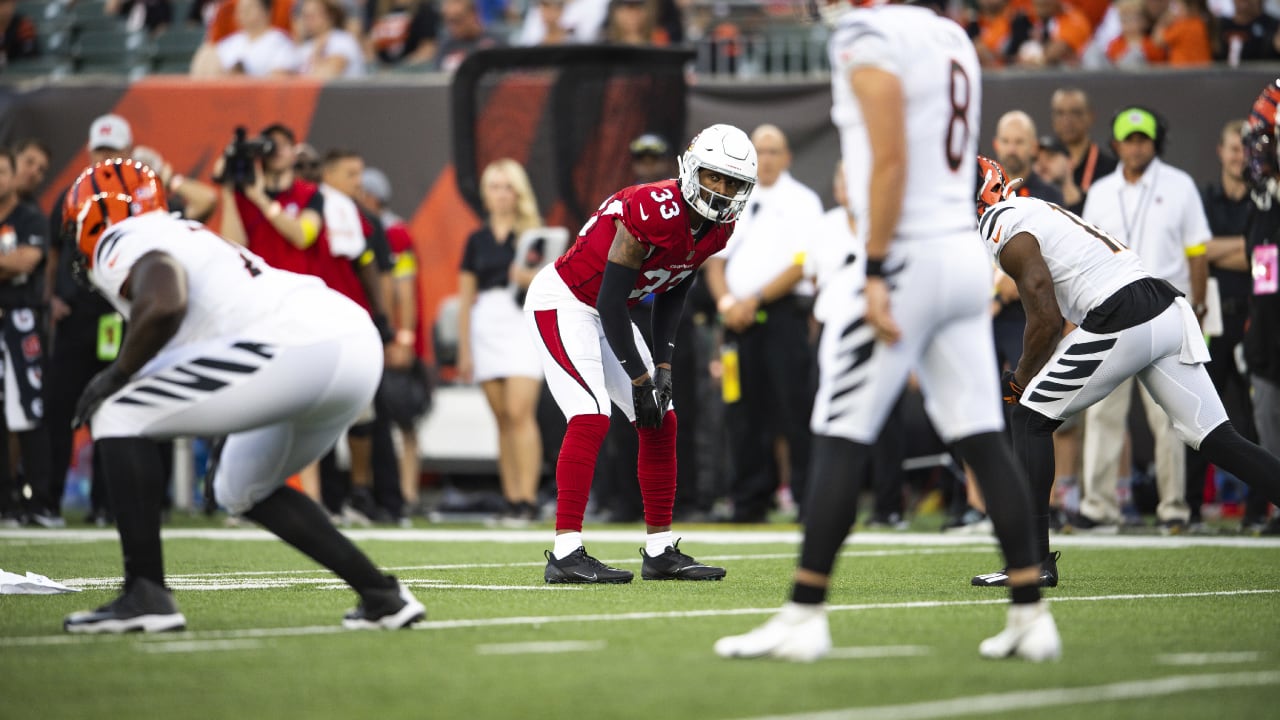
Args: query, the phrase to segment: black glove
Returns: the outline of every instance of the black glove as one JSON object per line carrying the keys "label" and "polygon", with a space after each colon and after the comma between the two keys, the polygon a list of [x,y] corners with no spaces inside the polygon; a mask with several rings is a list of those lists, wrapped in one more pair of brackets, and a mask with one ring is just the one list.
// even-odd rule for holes
{"label": "black glove", "polygon": [[1018,404],[1025,389],[1016,382],[1014,373],[1011,371],[1004,371],[1001,377],[1001,389],[1004,403],[1008,405],[1014,405]]}
{"label": "black glove", "polygon": [[672,401],[672,377],[670,368],[658,367],[655,372],[653,379],[657,391],[659,412],[662,417],[665,417],[666,412],[670,409]]}
{"label": "black glove", "polygon": [[636,427],[640,429],[656,429],[660,427],[664,414],[661,409],[657,389],[651,379],[646,379],[643,383],[633,386],[633,404],[636,420]]}
{"label": "black glove", "polygon": [[112,363],[106,368],[94,376],[86,386],[76,405],[71,428],[77,428],[88,423],[101,404],[112,395],[129,383],[130,376],[121,370],[116,363]]}

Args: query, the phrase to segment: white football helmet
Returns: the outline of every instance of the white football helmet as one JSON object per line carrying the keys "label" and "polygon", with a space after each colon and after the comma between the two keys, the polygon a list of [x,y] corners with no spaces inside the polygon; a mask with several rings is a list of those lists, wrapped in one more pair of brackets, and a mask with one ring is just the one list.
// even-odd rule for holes
{"label": "white football helmet", "polygon": [[[681,192],[687,203],[703,216],[718,223],[733,222],[739,217],[757,181],[757,153],[751,141],[742,130],[728,124],[715,124],[697,134],[679,160],[679,177]],[[730,197],[713,191],[701,185],[698,172],[704,168],[712,170],[722,175],[740,180],[742,184],[734,196]]]}

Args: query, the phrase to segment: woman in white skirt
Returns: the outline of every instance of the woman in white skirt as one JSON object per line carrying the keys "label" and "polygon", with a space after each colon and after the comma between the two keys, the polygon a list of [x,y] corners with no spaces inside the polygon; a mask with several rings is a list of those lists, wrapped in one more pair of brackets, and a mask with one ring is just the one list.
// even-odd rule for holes
{"label": "woman in white skirt", "polygon": [[541,440],[535,414],[543,378],[540,356],[515,297],[517,292],[528,287],[535,272],[515,262],[517,237],[526,230],[541,227],[542,222],[528,177],[518,162],[503,158],[487,165],[480,179],[480,193],[488,216],[485,224],[469,236],[460,269],[459,292],[459,378],[464,382],[478,382],[497,420],[499,443],[499,476],[508,507],[502,518],[504,524],[521,525],[536,518],[536,497],[542,459]]}

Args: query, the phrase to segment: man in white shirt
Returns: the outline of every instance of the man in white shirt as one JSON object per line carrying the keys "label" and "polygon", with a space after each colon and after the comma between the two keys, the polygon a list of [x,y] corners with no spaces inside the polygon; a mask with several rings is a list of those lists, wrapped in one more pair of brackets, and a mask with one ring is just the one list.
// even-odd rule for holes
{"label": "man in white shirt", "polygon": [[[1159,158],[1167,131],[1161,118],[1149,109],[1136,106],[1119,111],[1112,121],[1113,144],[1121,160],[1117,171],[1096,181],[1086,199],[1082,218],[1109,233],[1139,256],[1147,273],[1168,281],[1188,298],[1198,318],[1203,318],[1208,269],[1205,245],[1212,237],[1194,179],[1181,170],[1166,164]],[[1072,523],[1080,529],[1114,533],[1122,519],[1117,487],[1132,389],[1131,381],[1122,383],[1108,397],[1087,410],[1083,470],[1083,498],[1079,515]],[[1185,450],[1173,430],[1172,421],[1144,387],[1139,389],[1154,439],[1159,499],[1157,521],[1164,532],[1181,532],[1189,521],[1189,511],[1185,498]]]}
{"label": "man in white shirt", "polygon": [[[726,249],[707,261],[704,274],[726,329],[726,342],[738,346],[741,398],[727,408],[736,465],[731,487],[735,522],[764,522],[778,488],[788,486],[796,502],[802,504],[808,469],[812,366],[814,361],[809,338],[810,298],[796,293],[803,276],[804,230],[815,225],[824,211],[819,196],[788,173],[791,157],[785,134],[776,126],[768,124],[757,127],[750,136],[759,158],[758,184]],[[785,441],[785,452],[778,450],[780,440]]]}

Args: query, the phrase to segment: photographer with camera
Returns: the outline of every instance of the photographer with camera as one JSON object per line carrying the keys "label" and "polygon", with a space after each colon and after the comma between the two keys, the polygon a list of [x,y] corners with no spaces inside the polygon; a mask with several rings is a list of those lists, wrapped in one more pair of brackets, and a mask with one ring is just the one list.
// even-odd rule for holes
{"label": "photographer with camera", "polygon": [[243,127],[237,128],[235,137],[214,167],[214,180],[221,186],[222,212],[220,232],[224,237],[246,247],[275,268],[312,275],[306,250],[315,244],[323,229],[323,205],[317,186],[294,175],[296,137],[292,130],[280,123],[268,125],[256,138],[248,139]]}

